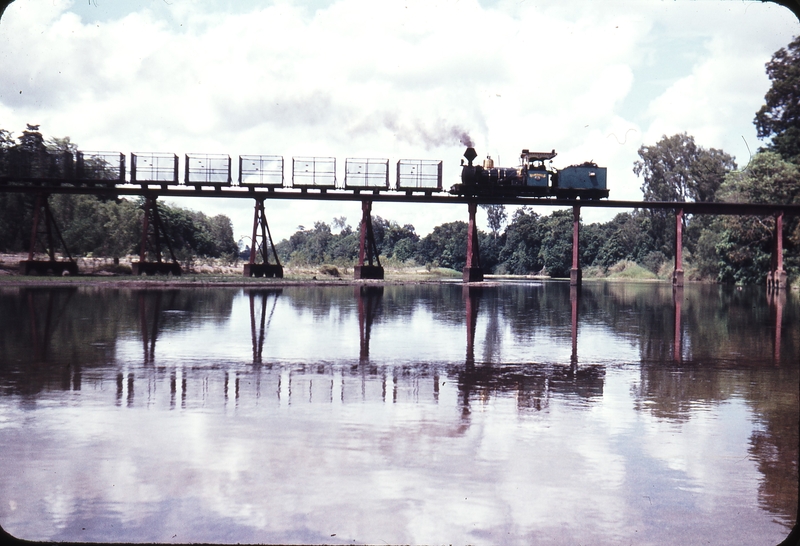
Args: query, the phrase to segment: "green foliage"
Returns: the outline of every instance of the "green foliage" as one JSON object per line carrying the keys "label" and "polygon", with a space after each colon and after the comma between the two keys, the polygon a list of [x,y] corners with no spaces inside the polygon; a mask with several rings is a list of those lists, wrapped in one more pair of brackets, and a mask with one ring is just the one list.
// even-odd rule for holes
{"label": "green foliage", "polygon": [[[372,224],[373,232],[380,255],[388,257],[394,258],[400,261],[404,261],[412,257],[416,248],[419,238],[413,225],[407,224],[400,226],[397,222],[386,220],[377,215],[372,220]],[[400,254],[398,255],[398,245],[400,245]]]}
{"label": "green foliage", "polygon": [[[65,243],[72,254],[102,256],[119,258],[131,254],[138,254],[141,242],[142,202],[123,199],[115,201],[99,199],[93,196],[59,194],[50,197],[50,207],[56,222],[60,227]],[[223,215],[209,217],[203,213],[166,205],[159,202],[158,209],[163,225],[178,260],[188,262],[197,257],[224,258],[233,259],[239,251],[233,237],[233,229],[230,219]],[[168,256],[168,250],[165,243],[161,250],[163,255]],[[30,230],[30,222],[25,229]]]}
{"label": "green foliage", "polygon": [[544,267],[552,277],[568,277],[572,264],[572,243],[573,221],[572,211],[568,210],[553,211],[550,216],[543,219],[542,225],[544,236],[541,242],[541,246],[539,254]]}
{"label": "green foliage", "polygon": [[[684,132],[670,137],[665,136],[653,146],[641,146],[638,153],[641,159],[634,163],[633,173],[643,178],[642,189],[645,201],[677,201],[712,202],[716,200],[716,194],[726,175],[737,167],[733,157],[721,150],[704,148],[696,144],[693,137]],[[667,258],[674,257],[674,224],[672,211],[662,210],[646,210],[641,213],[647,220],[646,234],[652,240],[646,252],[640,252],[636,259],[640,260],[649,253],[656,252]],[[702,226],[691,229],[692,218],[684,217],[684,244],[690,249],[694,248],[700,235]]]}
{"label": "green foliage", "polygon": [[32,219],[32,212],[35,202],[35,196],[31,195],[12,193],[0,193],[0,252],[19,252],[28,247],[31,235]]}
{"label": "green foliage", "polygon": [[202,212],[159,204],[159,211],[165,228],[177,257],[182,261],[190,261],[195,257],[227,258],[232,260],[239,251],[233,236],[233,228],[230,220],[227,216],[219,215],[210,218]]}
{"label": "green foliage", "polygon": [[[632,213],[621,213],[605,224],[593,224],[584,227],[581,231],[582,264],[598,266],[606,269],[623,260],[628,260],[652,264],[654,256],[665,256],[650,236],[651,216],[642,211],[636,211]],[[652,265],[644,265],[650,269]]]}
{"label": "green foliage", "polygon": [[523,207],[515,212],[511,223],[507,228],[505,236],[505,243],[499,253],[499,264],[497,271],[502,273],[522,275],[537,273],[543,269],[544,265],[540,258],[541,241],[544,235],[540,216],[528,207]]}
{"label": "green foliage", "polygon": [[497,238],[503,225],[507,219],[507,214],[505,210],[505,206],[501,204],[497,204],[495,205],[479,205],[487,212],[487,219],[489,227],[494,238]]}
{"label": "green foliage", "polygon": [[641,280],[648,279],[655,279],[657,274],[648,268],[643,267],[638,263],[628,260],[622,260],[608,269],[608,273],[612,278],[621,279]]}
{"label": "green foliage", "polygon": [[[747,284],[763,282],[770,268],[773,243],[774,219],[754,216],[726,216],[718,219],[714,224],[715,236],[706,235],[707,239],[715,241],[716,256],[718,260],[718,279],[722,282],[732,282]],[[729,175],[720,189],[721,200],[732,202],[800,204],[800,167],[782,159],[778,153],[764,152],[754,156],[746,171]],[[798,274],[800,266],[798,255],[800,248],[800,220],[785,218],[784,235],[785,268],[793,277]]]}
{"label": "green foliage", "polygon": [[434,228],[432,232],[420,240],[415,258],[418,263],[428,264],[460,271],[466,266],[466,255],[468,224],[462,221],[457,221],[443,224]]}
{"label": "green foliage", "polygon": [[500,261],[499,256],[505,241],[505,236],[497,236],[479,231],[479,245],[481,264],[482,268],[485,273],[496,273]]}
{"label": "green foliage", "polygon": [[[334,226],[340,230],[338,234],[333,233],[331,226],[324,222],[314,222],[314,229],[306,229],[301,225],[291,237],[275,244],[281,261],[298,265],[318,265],[326,263],[332,263],[348,267],[357,261],[360,241],[360,225],[358,231],[354,231],[346,222],[346,218],[338,217],[333,220]],[[417,250],[418,236],[411,225],[401,226],[395,222],[376,216],[372,218],[372,229],[379,256],[404,262],[414,257]]]}
{"label": "green foliage", "polygon": [[786,47],[776,52],[765,67],[772,84],[765,97],[765,103],[756,114],[754,122],[760,139],[771,139],[767,149],[779,153],[785,160],[800,164],[800,92],[800,35]]}
{"label": "green foliage", "polygon": [[688,201],[707,202],[714,201],[715,194],[727,173],[736,167],[733,157],[720,150],[712,149],[707,150],[696,144],[693,137],[684,133],[664,137],[653,146],[641,146],[638,152],[641,159],[634,163],[634,173],[643,178],[642,189],[645,201]]}

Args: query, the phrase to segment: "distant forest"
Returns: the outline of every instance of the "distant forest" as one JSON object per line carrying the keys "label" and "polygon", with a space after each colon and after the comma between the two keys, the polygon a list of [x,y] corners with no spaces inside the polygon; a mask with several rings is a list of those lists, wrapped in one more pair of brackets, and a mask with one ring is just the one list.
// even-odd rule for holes
{"label": "distant forest", "polygon": [[[677,201],[800,204],[800,76],[800,36],[774,54],[766,69],[772,84],[754,121],[758,135],[766,143],[742,168],[723,150],[703,148],[687,133],[664,137],[654,144],[641,146],[632,170],[641,180],[645,201]],[[770,268],[774,220],[760,217],[694,215],[684,217],[684,268],[688,279],[744,284],[763,283]],[[482,268],[488,273],[521,275],[539,273],[559,277],[568,276],[571,265],[572,212],[564,209],[543,217],[527,207],[517,210],[509,220],[502,204],[483,207],[488,215],[490,233],[479,233]],[[665,277],[674,259],[674,214],[670,211],[637,210],[619,214],[607,223],[583,224],[580,237],[581,266],[602,275],[621,264],[633,264]],[[74,255],[120,257],[137,253],[141,237],[142,200],[108,200],[82,195],[52,195],[49,203],[68,247]],[[437,226],[430,234],[420,237],[412,226],[373,216],[373,229],[381,258],[392,264],[463,269],[466,259],[467,223],[454,221]],[[250,254],[234,240],[231,219],[159,204],[178,259],[185,263],[204,256],[234,261]],[[358,226],[349,226],[344,218],[335,218],[331,224],[319,221],[310,228],[299,227],[295,234],[276,245],[281,261],[288,265],[322,265],[352,266],[358,257]],[[0,252],[26,251],[30,242],[34,196],[14,193],[0,193]],[[15,139],[10,131],[0,129],[0,160],[22,150],[77,151],[77,147],[68,137],[45,140],[36,126],[31,126]],[[800,276],[800,218],[787,218],[784,224],[784,264],[793,284]]]}

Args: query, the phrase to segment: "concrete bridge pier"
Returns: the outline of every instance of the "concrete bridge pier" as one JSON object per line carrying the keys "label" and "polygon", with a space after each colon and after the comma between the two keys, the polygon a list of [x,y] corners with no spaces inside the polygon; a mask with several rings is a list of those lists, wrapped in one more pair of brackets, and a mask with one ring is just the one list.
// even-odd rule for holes
{"label": "concrete bridge pier", "polygon": [[674,287],[684,287],[684,272],[682,268],[682,231],[683,225],[684,211],[683,207],[676,210],[675,253],[675,264],[672,281]]}
{"label": "concrete bridge pier", "polygon": [[374,279],[379,280],[384,279],[384,270],[380,263],[378,250],[375,241],[372,226],[371,215],[372,201],[364,200],[362,203],[362,218],[360,228],[360,240],[358,264],[354,269],[354,277],[356,280],[361,279]]}
{"label": "concrete bridge pier", "polygon": [[580,268],[579,249],[580,217],[580,205],[573,205],[573,230],[572,253],[572,266],[570,270],[570,286],[581,286],[582,282],[582,269]]}
{"label": "concrete bridge pier", "polygon": [[770,271],[767,276],[767,290],[776,291],[787,288],[788,277],[783,264],[783,243],[782,236],[784,215],[782,211],[775,215],[775,226],[773,234],[773,250]]}
{"label": "concrete bridge pier", "polygon": [[484,279],[480,261],[478,231],[476,222],[477,202],[468,203],[469,218],[467,238],[467,243],[466,264],[463,270],[463,282],[467,283],[476,282],[482,282]]}

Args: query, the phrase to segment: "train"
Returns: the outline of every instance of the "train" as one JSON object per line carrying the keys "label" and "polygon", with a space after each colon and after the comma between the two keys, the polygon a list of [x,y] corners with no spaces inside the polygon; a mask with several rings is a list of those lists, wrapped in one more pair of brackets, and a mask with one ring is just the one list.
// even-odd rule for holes
{"label": "train", "polygon": [[[231,155],[186,153],[182,158],[173,153],[148,152],[144,153],[99,152],[42,150],[35,152],[11,148],[0,151],[0,184],[19,183],[47,186],[63,185],[108,188],[137,185],[144,189],[155,186],[164,189],[178,187],[192,187],[196,190],[231,188],[274,191],[278,189],[325,192],[332,190],[379,193],[385,191],[432,194],[442,192],[442,161],[422,159],[399,159],[396,164],[394,181],[390,183],[390,163],[388,159],[346,158],[343,183],[337,180],[336,157],[291,157],[291,180],[287,182],[284,175],[284,157],[277,155],[238,155],[238,176],[234,181]],[[470,146],[464,154],[469,164],[462,164],[461,182],[447,190],[452,195],[475,197],[551,197],[569,199],[582,198],[595,199],[609,196],[606,187],[606,169],[591,163],[576,165],[559,170],[548,168],[544,163],[556,156],[555,151],[547,153],[522,151],[520,168],[495,168],[490,157],[481,165],[472,165],[478,153]]]}
{"label": "train", "polygon": [[520,166],[511,168],[495,167],[492,158],[488,155],[482,165],[474,165],[477,154],[474,148],[468,147],[464,154],[467,164],[462,163],[461,183],[455,185],[450,189],[450,193],[461,196],[490,197],[554,197],[558,199],[600,199],[609,197],[607,185],[607,169],[592,162],[586,162],[561,169],[552,168],[547,165],[557,154],[554,150],[547,152],[531,152],[527,149],[523,149],[520,155]]}

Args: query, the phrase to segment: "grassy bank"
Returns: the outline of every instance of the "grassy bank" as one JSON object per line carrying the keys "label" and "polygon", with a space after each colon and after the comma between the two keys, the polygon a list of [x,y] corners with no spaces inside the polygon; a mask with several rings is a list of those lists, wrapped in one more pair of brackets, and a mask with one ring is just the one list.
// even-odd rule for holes
{"label": "grassy bank", "polygon": [[[295,283],[342,284],[355,282],[353,267],[327,264],[319,265],[284,265],[284,278],[279,280],[248,278],[242,276],[244,262],[225,262],[221,260],[197,260],[187,266],[182,263],[183,273],[180,277],[157,276],[153,277],[132,277],[130,264],[139,257],[129,256],[116,262],[109,258],[82,257],[77,259],[80,275],[73,277],[56,277],[51,275],[45,277],[23,276],[19,274],[19,262],[28,258],[25,254],[0,254],[0,284],[22,284],[58,281],[67,284],[103,281],[113,284],[134,284],[138,283],[180,285],[214,284],[243,285],[273,283],[291,284]],[[665,263],[657,274],[631,261],[622,261],[607,269],[592,267],[583,269],[583,279],[588,280],[639,282],[672,282],[672,264]],[[461,280],[462,272],[451,269],[421,266],[387,260],[384,266],[385,282],[440,282]],[[487,275],[485,280],[548,280],[549,276],[519,275]],[[686,282],[708,282],[693,277],[691,269],[686,269]],[[796,282],[789,288],[800,291],[800,283]]]}

